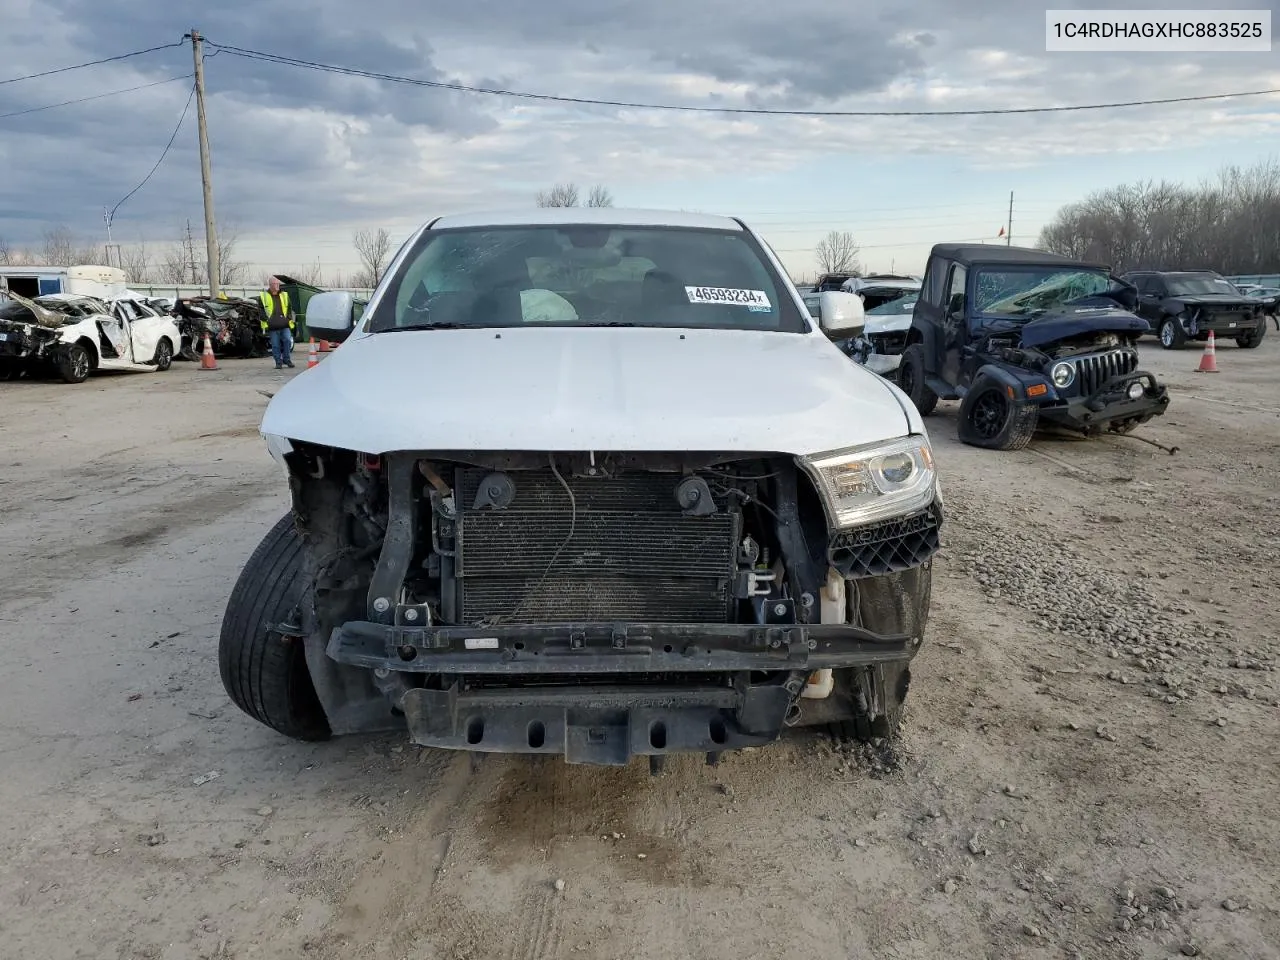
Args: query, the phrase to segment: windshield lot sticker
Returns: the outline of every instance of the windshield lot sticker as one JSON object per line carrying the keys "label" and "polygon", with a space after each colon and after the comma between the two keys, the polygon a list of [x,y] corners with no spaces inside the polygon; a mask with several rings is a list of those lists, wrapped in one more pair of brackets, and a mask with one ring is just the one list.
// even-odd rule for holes
{"label": "windshield lot sticker", "polygon": [[690,303],[703,304],[738,305],[762,308],[767,311],[772,307],[765,291],[759,290],[707,287],[685,286],[685,292]]}

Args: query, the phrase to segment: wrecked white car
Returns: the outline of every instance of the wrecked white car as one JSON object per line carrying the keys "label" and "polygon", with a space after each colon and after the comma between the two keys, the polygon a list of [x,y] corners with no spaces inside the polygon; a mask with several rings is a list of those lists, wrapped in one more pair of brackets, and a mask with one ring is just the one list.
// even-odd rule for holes
{"label": "wrecked white car", "polygon": [[919,288],[912,290],[904,290],[897,296],[867,310],[863,334],[851,342],[848,352],[853,359],[878,374],[892,379],[896,377],[907,342]]}
{"label": "wrecked white car", "polygon": [[[856,362],[889,379],[895,379],[906,345],[914,308],[921,286],[919,281],[909,277],[886,276],[873,278],[853,278],[845,283],[845,292],[855,293],[864,303],[865,321],[862,331],[856,336],[837,340],[836,345]],[[806,294],[802,299],[814,320],[818,318],[818,294]]]}
{"label": "wrecked white car", "polygon": [[655,770],[670,753],[726,751],[769,743],[791,726],[824,726],[841,736],[869,739],[893,735],[901,718],[913,660],[923,641],[942,514],[933,457],[921,418],[898,387],[850,362],[830,341],[861,326],[861,302],[849,293],[821,292],[817,323],[766,243],[737,219],[686,214],[577,208],[441,218],[416,232],[397,255],[358,322],[350,292],[316,293],[306,311],[311,333],[344,344],[324,362],[286,384],[269,403],[260,429],[287,476],[293,506],[249,558],[226,607],[218,653],[223,683],[233,702],[261,723],[300,739],[399,728],[420,745],[467,751],[560,754],[570,763],[617,764],[646,755]]}
{"label": "wrecked white car", "polygon": [[0,379],[10,379],[23,374],[55,373],[68,383],[81,383],[95,370],[144,371],[168,371],[181,338],[174,319],[137,300],[123,298],[107,302],[94,297],[71,294],[51,294],[32,299],[10,292],[7,300],[0,298]]}

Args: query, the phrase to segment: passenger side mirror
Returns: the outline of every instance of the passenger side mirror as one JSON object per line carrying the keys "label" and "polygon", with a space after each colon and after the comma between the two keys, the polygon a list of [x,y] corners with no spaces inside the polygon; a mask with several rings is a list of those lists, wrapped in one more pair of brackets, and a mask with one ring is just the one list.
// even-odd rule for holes
{"label": "passenger side mirror", "polygon": [[355,320],[355,295],[348,291],[328,291],[312,295],[306,305],[305,322],[308,334],[317,338],[334,342],[343,342],[352,331]]}
{"label": "passenger side mirror", "polygon": [[825,291],[820,294],[818,312],[819,328],[830,337],[846,337],[860,332],[865,327],[865,314],[862,301],[857,294],[839,291]]}

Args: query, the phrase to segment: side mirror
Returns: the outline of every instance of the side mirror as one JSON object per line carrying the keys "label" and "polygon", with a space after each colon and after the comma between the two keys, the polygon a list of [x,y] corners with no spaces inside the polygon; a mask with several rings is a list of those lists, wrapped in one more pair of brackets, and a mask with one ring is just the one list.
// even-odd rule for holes
{"label": "side mirror", "polygon": [[354,327],[355,317],[355,295],[348,291],[329,291],[315,294],[307,301],[305,323],[309,334],[321,339],[341,343],[348,337]]}
{"label": "side mirror", "polygon": [[818,316],[820,329],[830,337],[835,338],[855,335],[865,327],[865,315],[862,300],[857,294],[839,291],[825,291],[820,294]]}

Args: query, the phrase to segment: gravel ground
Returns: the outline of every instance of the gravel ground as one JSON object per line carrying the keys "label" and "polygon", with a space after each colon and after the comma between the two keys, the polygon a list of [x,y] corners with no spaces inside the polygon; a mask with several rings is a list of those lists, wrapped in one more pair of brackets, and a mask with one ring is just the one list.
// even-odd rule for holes
{"label": "gravel ground", "polygon": [[281,478],[255,435],[265,397],[281,380],[268,361],[224,361],[216,374],[178,363],[168,374],[97,377],[85,385],[3,384],[0,481],[0,810],[0,957],[47,958],[658,958],[781,957],[1280,958],[1280,816],[1277,556],[1280,496],[1280,336],[1249,352],[1221,345],[1218,375],[1196,374],[1197,353],[1144,348],[1144,362],[1172,384],[1171,413],[1136,434],[1180,449],[1172,456],[1130,437],[1090,441],[1041,437],[1018,454],[979,452],[955,442],[955,403],[930,418],[949,510],[928,643],[917,661],[905,735],[894,747],[850,749],[810,736],[726,757],[715,769],[681,756],[656,780],[640,762],[620,771],[493,757],[474,768],[463,756],[416,749],[395,735],[302,746],[279,738],[230,707],[216,675],[216,631],[231,583],[248,552],[287,505]]}

